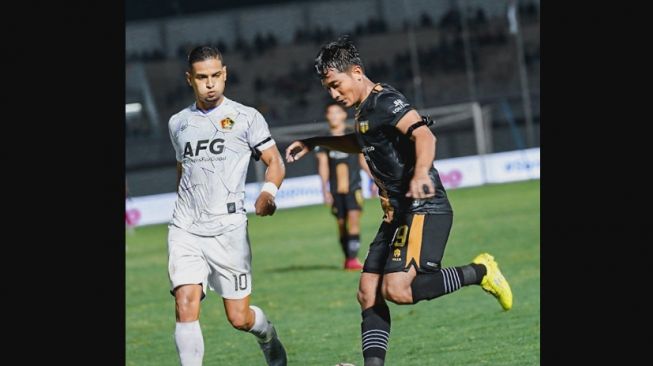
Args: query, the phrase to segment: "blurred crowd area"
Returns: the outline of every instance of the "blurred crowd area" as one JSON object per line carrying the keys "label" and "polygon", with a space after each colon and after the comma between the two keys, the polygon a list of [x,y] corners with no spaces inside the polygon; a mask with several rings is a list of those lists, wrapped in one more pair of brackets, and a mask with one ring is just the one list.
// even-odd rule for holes
{"label": "blurred crowd area", "polygon": [[[406,93],[409,98],[414,97],[412,83],[413,76],[407,38],[408,22],[404,21],[403,29],[390,30],[383,19],[370,18],[362,21],[352,29],[335,31],[331,26],[296,30],[292,44],[280,44],[272,33],[257,34],[251,43],[239,38],[229,45],[219,37],[219,31],[211,43],[223,51],[229,74],[227,94],[240,102],[256,107],[263,113],[271,126],[310,122],[314,119],[321,119],[321,106],[328,101],[328,95],[322,90],[314,69],[313,60],[320,45],[348,33],[360,48],[367,74],[372,80],[390,83]],[[459,103],[469,97],[466,75],[462,34],[461,14],[457,8],[452,8],[439,19],[432,19],[425,13],[420,14],[414,25],[425,106]],[[481,8],[467,10],[472,55],[479,99],[520,92],[515,52],[505,16],[489,18]],[[178,48],[175,57],[165,57],[162,51],[127,54],[127,64],[143,62],[161,116],[168,116],[192,102],[192,91],[183,79],[188,51],[198,44],[184,44]],[[539,71],[540,49],[538,8],[535,3],[520,4],[520,18],[524,41],[524,54],[532,90],[539,90]],[[147,134],[148,130],[135,126],[129,134]]]}
{"label": "blurred crowd area", "polygon": [[[134,169],[173,160],[167,134],[168,117],[194,102],[192,90],[184,80],[188,50],[200,44],[209,44],[219,47],[229,70],[226,93],[229,98],[258,109],[272,128],[324,120],[323,107],[331,99],[322,87],[315,72],[314,59],[321,45],[346,33],[356,43],[363,59],[366,73],[372,81],[389,83],[397,88],[416,104],[413,69],[409,44],[409,31],[414,33],[421,84],[421,107],[426,108],[472,101],[465,57],[463,22],[465,16],[475,84],[476,100],[492,107],[493,120],[496,125],[506,118],[505,105],[511,106],[513,115],[518,124],[524,124],[516,36],[511,31],[506,11],[495,11],[491,14],[482,6],[468,2],[463,16],[459,0],[435,2],[445,9],[436,18],[423,11],[415,12],[411,22],[404,19],[398,24],[395,18],[392,24],[380,17],[352,14],[354,25],[347,29],[323,24],[311,26],[298,25],[287,39],[281,39],[272,32],[258,32],[248,41],[231,30],[232,40],[221,37],[220,28],[196,42],[183,42],[174,49],[126,50],[127,87],[126,102],[143,102],[142,80],[148,83],[150,105],[155,106],[158,119],[157,124],[149,123],[146,104],[143,113],[127,118],[127,169]],[[534,123],[539,130],[540,52],[540,2],[520,0],[517,7],[523,46],[523,61],[526,67]],[[474,152],[464,146],[439,152],[439,158],[463,156]],[[495,145],[497,151],[515,149],[514,142],[507,138],[504,147],[499,140]],[[142,78],[131,77],[136,69],[142,70]],[[464,134],[473,135],[470,125]],[[507,1],[497,1],[505,8]]]}

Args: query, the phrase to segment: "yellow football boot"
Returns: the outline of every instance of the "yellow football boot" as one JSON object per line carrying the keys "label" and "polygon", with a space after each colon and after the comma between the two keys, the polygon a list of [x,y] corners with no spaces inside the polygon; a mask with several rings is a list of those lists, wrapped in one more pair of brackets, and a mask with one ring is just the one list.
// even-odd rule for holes
{"label": "yellow football boot", "polygon": [[477,264],[481,264],[485,266],[487,270],[486,274],[483,278],[481,284],[483,290],[493,295],[499,302],[502,307],[505,311],[510,310],[512,306],[512,302],[513,298],[511,289],[509,284],[499,269],[498,265],[493,256],[487,253],[483,253],[475,257],[472,262]]}

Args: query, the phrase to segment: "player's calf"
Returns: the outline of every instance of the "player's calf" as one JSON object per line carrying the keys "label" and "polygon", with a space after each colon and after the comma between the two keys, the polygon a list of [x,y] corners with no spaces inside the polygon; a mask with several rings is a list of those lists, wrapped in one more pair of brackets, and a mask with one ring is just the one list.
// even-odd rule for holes
{"label": "player's calf", "polygon": [[399,305],[409,304],[413,304],[412,294],[410,286],[404,287],[399,286],[401,285],[389,285],[383,287],[383,297],[387,300]]}
{"label": "player's calf", "polygon": [[377,301],[377,297],[380,297],[380,286],[381,276],[380,274],[363,272],[361,276],[359,287],[357,295],[357,299],[360,305],[362,310],[370,308],[375,305]]}
{"label": "player's calf", "polygon": [[364,365],[369,366],[383,366],[389,339],[391,322],[389,309],[387,305],[380,294],[381,286],[381,275],[374,273],[364,273],[361,276],[358,294],[358,300],[361,305],[362,313],[361,331],[362,349],[364,360]]}
{"label": "player's calf", "polygon": [[198,319],[190,322],[177,322],[174,335],[176,348],[179,356],[180,362],[182,366],[201,366],[204,352],[204,346],[203,337]]}
{"label": "player's calf", "polygon": [[413,304],[423,300],[430,300],[453,292],[464,286],[471,285],[479,285],[486,272],[486,266],[473,263],[465,266],[443,268],[436,272],[432,273],[418,273],[411,285]]}
{"label": "player's calf", "polygon": [[362,349],[364,360],[364,365],[369,366],[383,366],[388,346],[390,333],[391,323],[389,308],[385,302],[380,302],[370,308],[363,310],[361,326]]}
{"label": "player's calf", "polygon": [[176,306],[176,323],[174,335],[175,343],[179,357],[182,366],[198,366],[202,364],[204,349],[203,337],[199,321],[199,316],[200,302],[202,291],[202,285],[182,285],[175,289],[174,293]]}
{"label": "player's calf", "polygon": [[412,267],[406,272],[401,271],[399,272],[389,273],[384,276],[381,292],[384,298],[385,299],[399,305],[406,304],[413,304],[411,285],[416,275],[416,271],[414,267]]}
{"label": "player's calf", "polygon": [[235,329],[243,331],[249,331],[252,327],[254,323],[254,318],[249,308],[241,310],[232,310],[227,313],[227,317],[229,322]]}

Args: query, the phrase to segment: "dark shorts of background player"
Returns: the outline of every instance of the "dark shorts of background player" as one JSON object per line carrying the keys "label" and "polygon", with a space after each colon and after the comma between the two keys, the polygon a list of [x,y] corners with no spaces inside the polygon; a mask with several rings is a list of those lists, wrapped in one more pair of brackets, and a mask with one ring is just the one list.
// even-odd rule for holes
{"label": "dark shorts of background player", "polygon": [[362,211],[362,193],[361,189],[357,189],[346,194],[333,194],[332,214],[339,219],[343,219],[347,216],[347,212],[351,210],[357,210]]}
{"label": "dark shorts of background player", "polygon": [[363,272],[382,274],[409,270],[411,266],[415,267],[418,273],[426,273],[439,271],[444,252],[453,221],[453,214],[433,214],[413,213],[399,214],[395,213],[395,219],[392,223],[383,222],[380,227],[375,238],[371,244],[364,265]]}

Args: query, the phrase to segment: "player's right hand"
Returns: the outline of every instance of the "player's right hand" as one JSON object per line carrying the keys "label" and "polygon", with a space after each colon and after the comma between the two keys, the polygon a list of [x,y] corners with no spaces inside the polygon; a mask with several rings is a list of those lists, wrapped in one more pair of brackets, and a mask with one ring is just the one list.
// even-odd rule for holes
{"label": "player's right hand", "polygon": [[262,191],[259,196],[255,202],[255,211],[256,215],[260,216],[264,216],[273,215],[276,210],[276,205],[274,201],[274,196],[268,192]]}
{"label": "player's right hand", "polygon": [[435,189],[433,183],[428,174],[415,174],[411,180],[409,190],[406,194],[406,197],[411,197],[415,199],[427,199],[435,196]]}
{"label": "player's right hand", "polygon": [[290,163],[298,160],[308,153],[311,150],[301,141],[298,140],[291,143],[286,150],[286,161]]}

